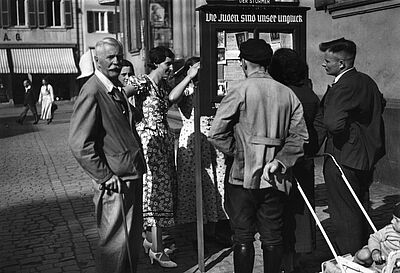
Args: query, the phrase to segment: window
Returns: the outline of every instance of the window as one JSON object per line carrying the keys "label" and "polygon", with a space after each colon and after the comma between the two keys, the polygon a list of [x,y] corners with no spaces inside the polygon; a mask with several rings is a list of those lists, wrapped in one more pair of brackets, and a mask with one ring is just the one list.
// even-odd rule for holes
{"label": "window", "polygon": [[[37,4],[38,24],[39,28],[54,27],[60,27],[62,26],[66,28],[72,28],[73,26],[72,0],[37,0]],[[32,6],[35,6],[33,2]],[[30,1],[35,1],[33,0],[27,0]]]}
{"label": "window", "polygon": [[88,32],[91,33],[95,32],[104,33],[109,33],[114,34],[120,32],[119,13],[114,14],[113,12],[105,11],[89,11],[87,12],[87,16]]}
{"label": "window", "polygon": [[46,9],[47,7],[47,22],[48,26],[61,26],[61,0],[49,0],[45,3],[47,4]]}
{"label": "window", "polygon": [[5,28],[15,26],[26,26],[27,24],[27,17],[28,13],[27,6],[27,1],[29,0],[4,0],[0,1],[0,11],[1,23],[0,25]]}
{"label": "window", "polygon": [[0,0],[0,27],[6,28],[16,26],[23,26],[31,28],[61,27],[62,26],[66,28],[73,28],[73,17],[72,0]]}
{"label": "window", "polygon": [[26,17],[25,13],[26,9],[25,4],[25,0],[14,0],[16,1],[11,1],[11,14],[12,12],[11,21],[12,25],[17,26],[25,26],[26,24]]}

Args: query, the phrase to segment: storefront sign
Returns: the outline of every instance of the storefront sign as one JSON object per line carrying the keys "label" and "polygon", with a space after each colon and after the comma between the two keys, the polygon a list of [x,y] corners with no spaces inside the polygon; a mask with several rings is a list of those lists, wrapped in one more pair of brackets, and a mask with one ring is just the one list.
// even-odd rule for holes
{"label": "storefront sign", "polygon": [[236,23],[284,23],[288,24],[295,23],[303,23],[303,15],[296,15],[274,14],[220,14],[206,13],[205,21],[208,22]]}
{"label": "storefront sign", "polygon": [[13,40],[18,41],[22,41],[22,39],[20,33],[16,33],[15,36],[15,37],[10,35],[10,36],[6,33],[4,33],[3,40],[4,41],[11,41]]}

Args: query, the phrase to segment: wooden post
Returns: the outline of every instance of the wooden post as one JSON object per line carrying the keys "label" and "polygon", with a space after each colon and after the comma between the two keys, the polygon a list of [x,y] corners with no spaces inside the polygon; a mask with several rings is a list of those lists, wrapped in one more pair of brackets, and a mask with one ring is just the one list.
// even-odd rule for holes
{"label": "wooden post", "polygon": [[196,194],[196,204],[197,226],[197,236],[198,256],[198,260],[199,270],[201,273],[205,272],[204,253],[204,244],[203,221],[203,209],[202,186],[201,163],[201,142],[200,119],[200,95],[197,87],[194,96],[194,120],[195,142],[195,172]]}

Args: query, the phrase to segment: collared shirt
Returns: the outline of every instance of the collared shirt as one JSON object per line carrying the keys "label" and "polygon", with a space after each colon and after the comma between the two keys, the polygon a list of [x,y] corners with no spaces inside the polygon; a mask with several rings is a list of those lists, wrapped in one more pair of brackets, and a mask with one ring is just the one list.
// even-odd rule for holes
{"label": "collared shirt", "polygon": [[[129,111],[127,103],[127,100],[124,95],[120,86],[116,87],[104,74],[97,70],[95,70],[95,75],[98,77],[101,82],[105,87],[108,93],[112,95],[115,94],[120,102],[122,102],[122,112],[129,120]],[[116,89],[119,91],[114,92],[114,89]]]}
{"label": "collared shirt", "polygon": [[106,88],[109,94],[110,93],[113,91],[113,88],[117,88],[105,75],[98,70],[95,70],[95,74]]}
{"label": "collared shirt", "polygon": [[351,68],[350,68],[342,72],[337,76],[335,78],[333,82],[334,84],[338,82],[341,77],[347,72],[353,70],[351,69],[356,69],[353,67]]}

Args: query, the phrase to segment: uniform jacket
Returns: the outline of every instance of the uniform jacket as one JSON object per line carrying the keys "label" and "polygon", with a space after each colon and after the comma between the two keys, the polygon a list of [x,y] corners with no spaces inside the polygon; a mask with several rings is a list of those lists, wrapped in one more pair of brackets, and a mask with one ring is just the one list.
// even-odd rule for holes
{"label": "uniform jacket", "polygon": [[24,90],[25,92],[24,95],[24,106],[27,105],[32,105],[30,106],[36,105],[36,101],[35,92],[31,85],[27,92],[24,86]]}
{"label": "uniform jacket", "polygon": [[70,147],[74,156],[85,171],[99,184],[104,182],[111,178],[113,174],[123,178],[135,179],[140,178],[146,169],[140,140],[133,123],[133,116],[131,107],[127,100],[123,100],[116,94],[115,90],[109,92],[97,76],[93,75],[83,86],[75,103],[73,113],[71,117],[69,139]]}
{"label": "uniform jacket", "polygon": [[[249,74],[248,78],[233,85],[221,102],[211,128],[209,139],[218,149],[227,154],[235,157],[229,176],[229,183],[240,185],[248,189],[256,189],[274,187],[285,192],[289,192],[291,176],[287,169],[295,164],[296,160],[304,154],[303,145],[308,137],[301,104],[295,94],[287,87],[272,79],[266,72],[260,71]],[[277,174],[272,181],[267,181],[263,176],[264,166],[275,158],[280,161],[284,167],[282,174]]]}
{"label": "uniform jacket", "polygon": [[333,155],[339,163],[351,168],[368,171],[372,169],[375,164],[385,153],[385,146],[384,125],[382,115],[385,103],[383,97],[374,81],[367,75],[352,69],[342,75],[338,82],[328,89],[321,102],[323,114],[314,122],[318,133],[319,143],[327,136],[325,151]]}

